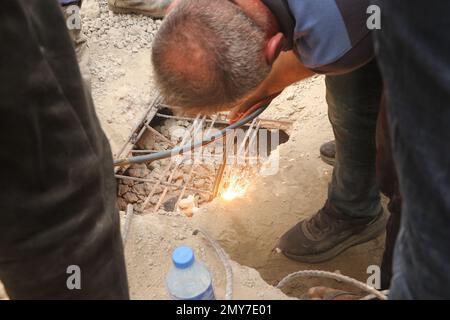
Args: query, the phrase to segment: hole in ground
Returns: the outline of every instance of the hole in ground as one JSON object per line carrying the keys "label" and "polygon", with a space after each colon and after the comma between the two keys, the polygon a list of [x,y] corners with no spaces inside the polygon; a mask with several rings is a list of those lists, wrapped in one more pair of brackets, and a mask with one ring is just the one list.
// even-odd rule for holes
{"label": "hole in ground", "polygon": [[[183,199],[190,198],[191,203],[188,211],[202,206],[218,196],[240,196],[229,190],[235,188],[239,192],[246,188],[245,184],[249,181],[251,176],[255,175],[275,148],[289,140],[289,131],[291,123],[266,120],[259,120],[245,126],[229,135],[226,140],[205,147],[189,154],[155,161],[148,163],[134,164],[128,167],[122,168],[117,172],[118,184],[118,208],[123,211],[129,203],[133,204],[135,212],[156,212],[160,211],[171,212],[179,210]],[[227,126],[226,115],[219,115],[216,119],[199,117],[195,118],[174,116],[169,108],[159,108],[156,114],[146,125],[145,129],[138,137],[129,155],[142,155],[171,149],[177,145],[184,145],[190,142],[199,140],[223,129]],[[181,210],[189,216],[193,213]]]}

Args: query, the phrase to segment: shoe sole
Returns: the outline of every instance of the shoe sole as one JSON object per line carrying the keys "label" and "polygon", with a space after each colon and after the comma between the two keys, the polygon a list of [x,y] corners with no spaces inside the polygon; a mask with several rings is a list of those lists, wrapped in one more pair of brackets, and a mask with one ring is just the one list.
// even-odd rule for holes
{"label": "shoe sole", "polygon": [[302,256],[295,255],[283,252],[284,255],[289,258],[300,262],[307,263],[319,263],[324,262],[330,260],[351,247],[367,242],[376,238],[385,232],[387,221],[387,213],[384,209],[383,212],[378,219],[367,228],[363,231],[357,235],[352,236],[347,239],[333,248],[327,251],[318,254]]}
{"label": "shoe sole", "polygon": [[161,19],[165,17],[165,13],[157,14],[154,13],[154,12],[142,10],[141,9],[125,8],[116,7],[109,5],[108,5],[110,10],[115,13],[130,14],[130,13],[135,14],[140,14],[151,17],[157,19]]}
{"label": "shoe sole", "polygon": [[335,158],[328,157],[324,155],[321,154],[320,156],[322,161],[329,165],[334,166],[335,164]]}

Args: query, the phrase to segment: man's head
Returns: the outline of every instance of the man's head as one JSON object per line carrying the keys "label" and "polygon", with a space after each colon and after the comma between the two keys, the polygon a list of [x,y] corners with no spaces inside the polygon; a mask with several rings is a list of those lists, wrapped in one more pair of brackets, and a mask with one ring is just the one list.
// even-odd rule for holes
{"label": "man's head", "polygon": [[258,0],[179,0],[163,23],[154,41],[152,58],[158,85],[167,102],[185,109],[208,113],[229,108],[254,91],[270,72],[271,66],[282,47],[283,37],[278,31],[277,22],[269,10]]}

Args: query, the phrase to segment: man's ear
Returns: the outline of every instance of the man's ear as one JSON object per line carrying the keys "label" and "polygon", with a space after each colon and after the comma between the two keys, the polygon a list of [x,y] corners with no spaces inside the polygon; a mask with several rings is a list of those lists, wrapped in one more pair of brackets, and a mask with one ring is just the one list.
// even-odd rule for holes
{"label": "man's ear", "polygon": [[275,61],[279,55],[285,45],[285,38],[283,34],[282,33],[278,33],[271,38],[270,38],[266,45],[265,50],[265,54],[266,60],[269,65],[272,65]]}

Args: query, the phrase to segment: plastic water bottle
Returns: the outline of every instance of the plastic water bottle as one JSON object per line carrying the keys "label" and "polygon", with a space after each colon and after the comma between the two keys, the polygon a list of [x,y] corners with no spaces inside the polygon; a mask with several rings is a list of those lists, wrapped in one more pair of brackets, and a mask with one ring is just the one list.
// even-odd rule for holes
{"label": "plastic water bottle", "polygon": [[215,300],[215,296],[210,273],[207,268],[203,263],[196,261],[193,250],[187,246],[182,246],[175,249],[172,254],[172,261],[173,263],[166,278],[166,284],[170,297],[174,300]]}

